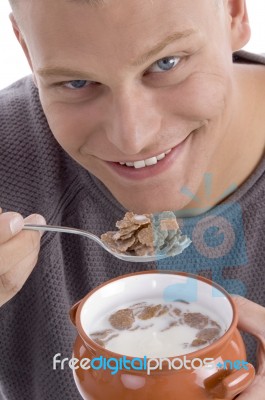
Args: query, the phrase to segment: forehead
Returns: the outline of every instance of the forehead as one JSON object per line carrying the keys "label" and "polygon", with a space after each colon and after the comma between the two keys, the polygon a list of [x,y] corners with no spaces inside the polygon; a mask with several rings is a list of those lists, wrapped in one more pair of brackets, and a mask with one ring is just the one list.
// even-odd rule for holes
{"label": "forehead", "polygon": [[218,3],[219,7],[223,0],[196,0],[196,2],[188,0],[146,0],[142,1],[134,0],[55,0],[9,0],[11,4],[17,7],[18,5],[21,12],[25,11],[25,9],[29,10],[33,8],[44,9],[48,12],[49,11],[54,12],[59,10],[63,13],[64,11],[73,7],[83,7],[83,10],[88,7],[91,9],[96,8],[102,11],[112,9],[116,9],[118,13],[123,6],[123,8],[131,9],[133,5],[135,9],[140,11],[143,9],[148,9],[152,12],[157,9],[164,6],[166,8],[171,7],[181,12],[184,6],[186,12],[191,12],[198,5],[200,9],[206,4],[205,11],[210,12]]}
{"label": "forehead", "polygon": [[95,60],[126,60],[130,61],[137,57],[143,52],[151,48],[164,38],[176,32],[195,31],[201,35],[212,32],[216,25],[214,7],[209,6],[214,2],[207,0],[158,0],[33,0],[27,0],[27,7],[23,7],[21,11],[23,18],[22,26],[29,49],[34,62],[38,54],[38,62],[45,63],[63,59],[66,63],[75,59],[85,64],[93,64]]}

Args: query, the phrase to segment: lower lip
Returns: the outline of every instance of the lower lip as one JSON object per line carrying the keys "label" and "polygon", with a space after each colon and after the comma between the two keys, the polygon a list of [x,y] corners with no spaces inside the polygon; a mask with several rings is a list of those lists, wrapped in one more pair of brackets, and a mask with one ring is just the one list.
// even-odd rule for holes
{"label": "lower lip", "polygon": [[115,162],[106,162],[109,167],[113,170],[120,176],[128,179],[135,180],[142,180],[148,178],[153,177],[162,173],[169,169],[178,157],[183,150],[185,144],[187,140],[187,138],[182,142],[173,148],[169,154],[165,156],[162,160],[158,161],[157,164],[150,166],[137,169],[133,167],[128,167]]}

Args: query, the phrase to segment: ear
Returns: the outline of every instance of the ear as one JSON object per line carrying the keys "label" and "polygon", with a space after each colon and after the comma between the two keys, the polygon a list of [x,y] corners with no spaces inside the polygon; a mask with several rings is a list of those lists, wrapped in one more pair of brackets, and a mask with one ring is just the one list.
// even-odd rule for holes
{"label": "ear", "polygon": [[246,0],[228,0],[228,10],[230,18],[231,30],[231,40],[232,50],[235,51],[240,49],[245,46],[248,42],[250,38],[251,34],[248,15],[246,5]]}
{"label": "ear", "polygon": [[23,35],[18,25],[13,13],[12,12],[9,16],[10,20],[11,21],[13,30],[17,39],[21,46],[26,57],[32,72],[33,76],[33,80],[36,86],[38,86],[37,85],[34,73],[31,57],[26,43],[24,39]]}

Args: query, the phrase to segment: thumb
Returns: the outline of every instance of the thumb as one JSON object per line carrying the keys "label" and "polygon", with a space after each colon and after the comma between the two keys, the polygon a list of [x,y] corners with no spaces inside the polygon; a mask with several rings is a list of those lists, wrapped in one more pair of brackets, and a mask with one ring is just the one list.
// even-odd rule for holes
{"label": "thumb", "polygon": [[[42,225],[46,225],[46,221],[44,217],[42,215],[38,214],[32,214],[30,215],[24,219],[24,224]],[[41,236],[44,234],[44,231],[39,230],[40,237]]]}

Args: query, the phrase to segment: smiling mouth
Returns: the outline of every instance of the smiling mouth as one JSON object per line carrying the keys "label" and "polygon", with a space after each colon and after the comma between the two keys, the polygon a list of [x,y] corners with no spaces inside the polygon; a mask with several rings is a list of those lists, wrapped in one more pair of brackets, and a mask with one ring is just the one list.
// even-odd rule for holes
{"label": "smiling mouth", "polygon": [[136,161],[124,162],[120,162],[117,164],[131,168],[139,169],[154,165],[156,164],[163,159],[170,153],[172,149],[170,149],[165,152],[147,159]]}
{"label": "smiling mouth", "polygon": [[190,136],[189,134],[185,139],[173,147],[155,156],[146,159],[134,161],[109,161],[105,163],[117,174],[121,177],[127,180],[139,181],[156,176],[163,173],[172,167],[178,158],[181,163],[181,155],[186,147],[186,144]]}

